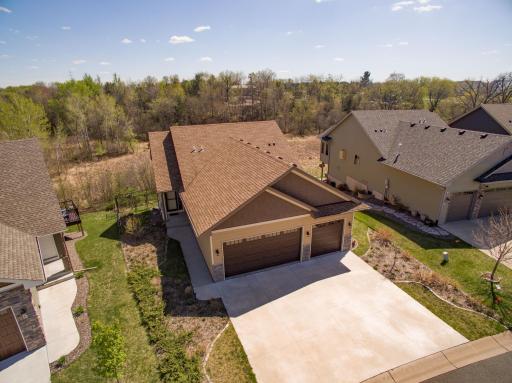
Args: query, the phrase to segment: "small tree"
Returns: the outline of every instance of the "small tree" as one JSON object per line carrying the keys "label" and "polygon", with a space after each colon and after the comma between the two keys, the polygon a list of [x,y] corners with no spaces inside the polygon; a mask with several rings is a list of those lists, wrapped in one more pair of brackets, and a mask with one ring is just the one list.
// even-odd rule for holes
{"label": "small tree", "polygon": [[96,354],[96,365],[95,369],[98,374],[106,378],[115,378],[118,383],[126,360],[126,355],[124,347],[124,339],[118,327],[105,325],[99,322],[94,322],[92,329],[93,334],[92,347]]}
{"label": "small tree", "polygon": [[479,245],[487,249],[491,255],[496,260],[492,270],[486,279],[489,281],[493,304],[496,302],[496,298],[495,285],[498,281],[494,278],[499,265],[505,261],[512,260],[512,210],[504,208],[499,210],[497,215],[493,215],[487,220],[480,223],[478,230],[473,234]]}

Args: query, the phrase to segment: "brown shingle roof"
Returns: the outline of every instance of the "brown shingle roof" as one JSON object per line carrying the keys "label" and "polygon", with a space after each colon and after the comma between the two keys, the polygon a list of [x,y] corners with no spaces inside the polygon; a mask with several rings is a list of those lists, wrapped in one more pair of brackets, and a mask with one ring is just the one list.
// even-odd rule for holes
{"label": "brown shingle roof", "polygon": [[31,235],[38,236],[61,232],[65,230],[65,226],[58,202],[45,163],[42,150],[36,138],[13,141],[0,142],[0,222],[6,225]]}
{"label": "brown shingle roof", "polygon": [[[207,155],[207,162],[195,161],[195,164],[206,164],[189,184],[180,196],[193,226],[198,236],[211,228],[262,191],[270,184],[289,171],[293,165],[266,154],[263,149],[257,149],[251,145],[232,139],[224,142],[222,148],[213,155]],[[200,157],[206,153],[200,152],[193,155]]]}
{"label": "brown shingle roof", "polygon": [[151,162],[154,174],[156,187],[157,192],[165,192],[173,190],[182,190],[182,185],[181,178],[175,153],[171,135],[169,131],[163,131],[159,132],[150,132],[148,133],[151,155]]}
{"label": "brown shingle roof", "polygon": [[508,132],[512,135],[512,104],[482,104],[481,107],[497,122]]}
{"label": "brown shingle roof", "polygon": [[296,156],[291,149],[276,122],[272,121],[260,121],[256,122],[245,122],[201,125],[181,126],[171,126],[171,133],[183,183],[185,189],[209,161],[215,157],[219,151],[224,151],[225,144],[232,138],[237,140],[243,139],[245,143],[249,143],[253,146],[257,147],[273,156],[280,156],[287,162],[297,162]]}
{"label": "brown shingle roof", "polygon": [[473,131],[463,131],[458,129],[433,126],[417,125],[411,127],[409,122],[400,122],[394,139],[383,163],[403,171],[443,186],[447,185],[454,178],[468,170],[480,161],[507,143],[512,143],[512,137],[503,135],[489,134]]}
{"label": "brown shingle roof", "polygon": [[6,225],[0,222],[0,279],[19,280],[31,280],[44,281],[44,274],[35,237],[29,234],[23,232],[17,229]]}

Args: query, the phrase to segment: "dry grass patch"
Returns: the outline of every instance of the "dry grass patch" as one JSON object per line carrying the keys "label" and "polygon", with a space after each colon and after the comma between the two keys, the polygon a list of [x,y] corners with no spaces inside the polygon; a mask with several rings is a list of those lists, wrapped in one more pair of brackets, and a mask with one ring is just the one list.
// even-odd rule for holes
{"label": "dry grass patch", "polygon": [[320,139],[316,136],[307,136],[303,137],[288,135],[286,137],[288,142],[299,159],[299,165],[307,172],[317,177],[320,177],[320,170],[319,166],[320,162]]}

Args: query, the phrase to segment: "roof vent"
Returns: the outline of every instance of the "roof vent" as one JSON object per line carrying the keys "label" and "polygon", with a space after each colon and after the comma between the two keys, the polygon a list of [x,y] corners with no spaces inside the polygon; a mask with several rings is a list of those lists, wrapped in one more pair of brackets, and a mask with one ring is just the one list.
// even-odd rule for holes
{"label": "roof vent", "polygon": [[440,132],[445,132],[447,128],[442,128],[441,127]]}
{"label": "roof vent", "polygon": [[272,153],[270,151],[266,151],[267,155],[268,154]]}
{"label": "roof vent", "polygon": [[274,142],[273,141],[272,146],[275,146],[277,144]]}
{"label": "roof vent", "polygon": [[201,152],[205,150],[205,148],[201,145],[197,152]]}
{"label": "roof vent", "polygon": [[294,167],[297,167],[297,164],[296,163],[292,163],[290,164]]}
{"label": "roof vent", "polygon": [[271,143],[268,143],[268,146],[271,146]]}
{"label": "roof vent", "polygon": [[430,125],[425,125],[424,129],[429,129],[430,127]]}
{"label": "roof vent", "polygon": [[410,123],[410,127],[414,127],[416,124],[417,123]]}
{"label": "roof vent", "polygon": [[488,135],[486,132],[485,134],[481,134],[480,137],[481,139],[485,139]]}
{"label": "roof vent", "polygon": [[373,131],[376,133],[379,131],[376,129]]}
{"label": "roof vent", "polygon": [[242,138],[238,139],[242,142],[245,140]]}
{"label": "roof vent", "polygon": [[283,160],[283,157],[279,156],[277,156],[278,159]]}
{"label": "roof vent", "polygon": [[192,150],[191,153],[194,153],[198,151],[198,148],[196,146],[192,146]]}
{"label": "roof vent", "polygon": [[401,153],[398,153],[395,158],[393,162],[393,164],[396,164],[397,160],[398,161],[400,154]]}
{"label": "roof vent", "polygon": [[463,135],[466,131],[465,130],[461,130],[457,133],[460,135]]}
{"label": "roof vent", "polygon": [[255,146],[255,148],[260,149],[260,147],[259,146]]}

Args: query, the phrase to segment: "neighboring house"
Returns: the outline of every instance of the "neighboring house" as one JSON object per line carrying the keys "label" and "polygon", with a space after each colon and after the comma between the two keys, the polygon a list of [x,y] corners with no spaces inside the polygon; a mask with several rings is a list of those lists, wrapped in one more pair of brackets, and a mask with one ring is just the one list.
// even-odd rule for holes
{"label": "neighboring house", "polygon": [[170,131],[149,133],[151,155],[160,207],[166,220],[169,214],[185,211],[188,216],[207,265],[214,280],[218,281],[231,276],[293,261],[305,261],[314,256],[341,250],[349,250],[351,246],[351,228],[354,211],[362,209],[363,205],[336,189],[307,174],[297,166],[297,159],[275,121],[258,122],[236,123],[170,127]]}
{"label": "neighboring house", "polygon": [[409,209],[412,213],[436,223],[484,217],[496,212],[500,207],[512,207],[512,136],[502,135],[450,128],[436,113],[421,110],[370,110],[350,112],[340,123],[322,133],[321,159],[328,167],[327,180],[335,186],[344,185],[352,190],[362,190],[372,193],[377,199],[386,200]]}
{"label": "neighboring house", "polygon": [[42,151],[36,138],[16,141],[0,142],[0,370],[12,364],[11,359],[18,360],[20,353],[29,353],[46,345],[39,308],[38,289],[44,287],[46,283],[69,275],[71,269],[63,234],[66,227],[44,160]]}
{"label": "neighboring house", "polygon": [[450,124],[451,127],[459,129],[476,131],[497,134],[512,135],[512,104],[483,104],[469,112],[453,120]]}

